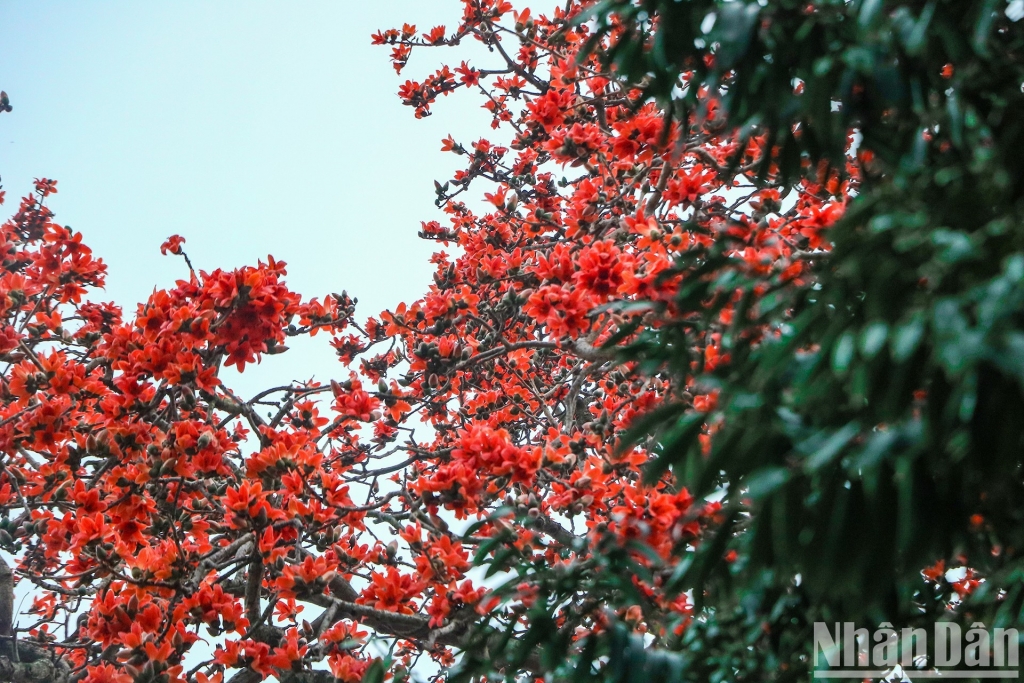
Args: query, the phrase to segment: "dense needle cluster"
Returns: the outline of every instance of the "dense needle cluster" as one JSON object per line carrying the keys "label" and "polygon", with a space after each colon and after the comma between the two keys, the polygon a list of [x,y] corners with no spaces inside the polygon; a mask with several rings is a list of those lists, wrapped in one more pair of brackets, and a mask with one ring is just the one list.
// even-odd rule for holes
{"label": "dense needle cluster", "polygon": [[[572,20],[591,3],[574,1],[543,15],[496,0],[467,0],[457,29],[405,27],[376,34],[401,72],[414,50],[478,39],[491,51],[494,64],[447,67],[399,89],[403,101],[425,117],[440,95],[465,87],[479,94],[504,144],[446,138],[441,149],[462,156],[466,167],[436,189],[445,220],[425,222],[419,236],[439,242],[434,281],[422,298],[358,324],[347,293],[305,301],[286,287],[284,264],[273,259],[233,271],[196,271],[139,305],[133,316],[93,300],[105,268],[72,230],[56,224],[45,202],[57,183],[43,179],[2,229],[0,439],[0,543],[14,558],[16,578],[34,584],[30,613],[18,617],[24,660],[54,658],[56,675],[99,682],[254,680],[327,670],[347,683],[356,683],[376,665],[372,639],[395,643],[387,673],[403,679],[422,654],[449,665],[476,621],[514,625],[549,587],[526,576],[509,591],[493,593],[469,574],[474,558],[589,569],[600,543],[625,546],[650,573],[633,581],[640,598],[617,616],[654,637],[685,628],[691,608],[685,596],[665,597],[658,587],[715,517],[717,503],[696,500],[669,475],[644,479],[652,453],[621,438],[632,422],[668,401],[710,410],[715,390],[616,359],[614,346],[674,315],[674,296],[692,274],[675,267],[682,253],[728,240],[735,272],[764,279],[764,291],[802,279],[858,176],[824,170],[786,196],[768,180],[756,187],[749,177],[768,151],[757,136],[742,144],[720,123],[713,96],[689,121],[676,121],[592,58],[577,59],[588,29]],[[222,382],[220,368],[250,369],[263,355],[285,352],[288,337],[326,333],[341,362],[337,380],[268,388],[254,397],[241,397]],[[567,599],[559,618],[580,636],[604,627],[609,616],[590,594]],[[694,374],[730,361],[714,325],[695,340]],[[725,278],[716,305],[723,326],[737,313]],[[184,240],[175,235],[161,249],[181,255]],[[465,198],[483,184],[483,205]],[[713,439],[715,424],[705,424],[701,439]]]}

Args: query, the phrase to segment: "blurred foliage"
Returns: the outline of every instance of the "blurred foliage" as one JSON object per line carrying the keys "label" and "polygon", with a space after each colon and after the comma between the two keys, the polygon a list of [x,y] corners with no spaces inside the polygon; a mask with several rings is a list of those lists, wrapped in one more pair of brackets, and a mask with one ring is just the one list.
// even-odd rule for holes
{"label": "blurred foliage", "polygon": [[[808,680],[812,621],[855,621],[865,627],[929,625],[939,617],[1024,628],[1024,77],[1024,22],[1008,17],[1006,0],[604,0],[584,19],[596,21],[596,37],[614,37],[605,59],[681,118],[701,111],[700,89],[719,95],[730,124],[750,135],[767,133],[783,176],[794,179],[825,162],[841,170],[853,141],[863,163],[861,192],[830,232],[831,252],[815,261],[815,278],[764,294],[733,265],[727,242],[686,255],[678,269],[690,273],[677,299],[686,321],[646,331],[627,351],[628,359],[690,375],[695,337],[713,328],[722,291],[743,293],[733,326],[722,335],[732,361],[694,380],[721,393],[712,413],[697,416],[684,402],[664,408],[638,426],[637,438],[655,435],[660,444],[659,467],[672,469],[697,497],[724,493],[722,524],[680,566],[664,589],[693,594],[696,620],[674,641],[650,642],[613,619],[609,631],[570,648],[567,625],[544,620],[546,604],[525,620],[559,677],[653,683],[672,680]],[[622,596],[629,591],[628,554],[610,548],[604,557],[606,590],[552,575],[563,591]],[[925,582],[921,570],[938,562],[968,565],[986,579],[960,603],[942,573]],[[495,671],[506,654],[491,641],[462,671],[487,659]],[[703,454],[697,438],[702,424],[716,424],[710,455]]]}

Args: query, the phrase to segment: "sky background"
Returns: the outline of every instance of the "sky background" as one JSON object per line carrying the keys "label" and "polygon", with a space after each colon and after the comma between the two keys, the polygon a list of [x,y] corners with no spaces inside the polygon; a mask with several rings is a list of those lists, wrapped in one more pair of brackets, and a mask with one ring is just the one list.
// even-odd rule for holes
{"label": "sky background", "polygon": [[[449,179],[460,158],[440,152],[440,140],[451,132],[462,142],[489,135],[489,117],[476,96],[460,92],[439,102],[433,116],[417,121],[394,93],[406,78],[419,79],[442,64],[481,55],[477,45],[419,51],[399,77],[389,62],[390,48],[370,45],[370,33],[410,22],[424,31],[439,23],[453,29],[462,12],[458,0],[205,1],[58,2],[0,0],[0,87],[8,92],[14,111],[0,115],[0,172],[7,195],[3,218],[11,214],[36,177],[57,178],[59,192],[50,202],[59,223],[72,226],[109,266],[106,291],[96,298],[120,303],[127,315],[157,287],[169,287],[188,272],[180,257],[160,256],[159,245],[173,233],[186,237],[186,250],[197,269],[234,268],[273,256],[288,263],[288,285],[307,298],[345,289],[359,299],[359,319],[423,295],[430,281],[432,244],[415,236],[421,221],[441,218],[433,203],[433,180]],[[342,374],[323,335],[264,361],[259,371],[230,382],[247,394],[274,382]]]}

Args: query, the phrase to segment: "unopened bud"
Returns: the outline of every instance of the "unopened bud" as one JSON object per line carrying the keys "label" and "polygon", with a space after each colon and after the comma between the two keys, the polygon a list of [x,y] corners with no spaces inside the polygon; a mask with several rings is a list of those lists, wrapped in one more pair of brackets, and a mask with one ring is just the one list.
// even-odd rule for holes
{"label": "unopened bud", "polygon": [[341,398],[344,392],[341,385],[337,381],[332,379],[330,383],[331,385],[332,392],[336,398]]}

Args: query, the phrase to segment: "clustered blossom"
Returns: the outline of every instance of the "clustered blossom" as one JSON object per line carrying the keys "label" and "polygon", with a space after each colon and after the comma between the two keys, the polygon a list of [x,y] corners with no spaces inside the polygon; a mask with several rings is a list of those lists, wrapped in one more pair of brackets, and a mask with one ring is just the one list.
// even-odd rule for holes
{"label": "clustered blossom", "polygon": [[[508,146],[448,137],[441,146],[465,165],[435,190],[442,218],[423,222],[419,236],[439,243],[433,280],[422,297],[358,324],[346,292],[305,300],[287,288],[285,264],[274,259],[234,270],[195,271],[184,257],[185,276],[170,289],[158,289],[127,318],[118,307],[91,299],[103,284],[105,265],[44,205],[57,183],[43,179],[0,231],[0,360],[5,361],[0,389],[0,546],[15,558],[17,576],[34,584],[30,637],[47,644],[90,683],[152,680],[218,683],[241,668],[250,681],[325,666],[344,683],[359,682],[372,663],[371,634],[394,641],[394,665],[408,670],[423,656],[450,665],[475,619],[514,624],[545,590],[528,576],[501,600],[469,576],[472,560],[511,547],[524,562],[579,567],[602,542],[646,546],[654,552],[634,554],[654,578],[634,580],[644,600],[618,615],[638,630],[656,634],[685,623],[692,606],[660,592],[680,550],[699,543],[718,506],[695,499],[668,474],[649,482],[642,475],[653,455],[641,446],[625,448],[622,435],[636,419],[668,401],[684,401],[700,413],[712,410],[716,395],[706,387],[617,360],[605,345],[622,328],[641,330],[678,314],[675,297],[690,274],[677,268],[677,258],[694,248],[728,243],[732,267],[770,288],[810,276],[804,255],[827,248],[827,228],[841,214],[857,176],[812,169],[787,203],[773,185],[755,186],[745,174],[770,153],[761,137],[742,146],[709,116],[666,125],[665,113],[593,58],[578,59],[589,29],[575,19],[594,2],[573,0],[542,14],[501,0],[464,0],[456,28],[404,26],[375,34],[401,73],[415,52],[477,39],[490,49],[492,64],[461,63],[399,86],[400,97],[420,117],[430,114],[439,97],[462,88],[476,92]],[[227,385],[221,367],[250,371],[267,355],[286,352],[288,338],[322,333],[339,357],[338,375],[241,396]],[[733,291],[722,291],[717,323],[693,344],[693,376],[730,362],[720,334],[737,313]],[[581,635],[606,627],[608,616],[579,600],[559,615]],[[174,235],[160,249],[169,256],[185,256],[185,239]],[[465,199],[471,184],[486,190],[479,205]],[[699,97],[713,113],[716,98],[705,91]],[[705,424],[700,437],[714,439],[715,424]]]}

